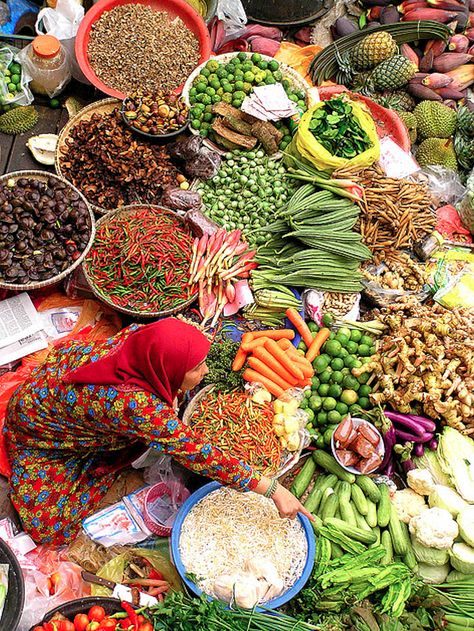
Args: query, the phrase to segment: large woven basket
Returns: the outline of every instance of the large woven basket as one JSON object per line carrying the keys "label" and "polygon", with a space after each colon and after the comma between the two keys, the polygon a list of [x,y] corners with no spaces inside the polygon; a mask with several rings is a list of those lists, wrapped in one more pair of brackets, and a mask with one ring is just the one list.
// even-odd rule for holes
{"label": "large woven basket", "polygon": [[[118,305],[106,294],[99,289],[90,273],[88,268],[86,260],[83,265],[83,270],[85,277],[95,296],[112,308],[128,315],[143,318],[158,318],[170,316],[186,308],[192,304],[196,298],[196,294],[179,305],[171,309],[149,312],[123,307]],[[109,222],[113,219],[122,217],[138,210],[148,209],[152,211],[159,211],[165,213],[171,214],[175,217],[176,221],[184,226],[184,220],[178,215],[171,210],[158,206],[147,204],[136,204],[122,207],[110,212],[97,220],[97,228]]]}
{"label": "large woven basket", "polygon": [[[62,164],[65,160],[62,150],[67,150],[67,146],[66,141],[74,127],[81,122],[89,120],[95,114],[108,114],[121,105],[121,101],[113,98],[108,98],[93,103],[83,108],[74,116],[68,121],[59,134],[55,156],[55,169],[58,175],[65,177],[62,168]],[[89,202],[92,209],[97,215],[103,215],[112,211],[110,209],[106,209]]]}
{"label": "large woven basket", "polygon": [[[307,443],[306,439],[302,435],[299,449],[294,452],[284,451],[283,454],[282,461],[279,468],[274,475],[278,478],[282,476],[296,465],[301,455],[302,450],[306,447]],[[182,418],[183,422],[189,425],[192,425],[191,420],[193,414],[200,402],[206,398],[208,394],[214,390],[215,386],[213,385],[209,385],[200,390],[191,400],[184,411]]]}
{"label": "large woven basket", "polygon": [[0,280],[0,288],[5,289],[19,291],[29,291],[39,289],[59,283],[61,281],[80,265],[91,248],[95,234],[95,219],[89,203],[79,190],[63,177],[43,171],[31,170],[18,171],[0,176],[0,185],[11,180],[17,181],[22,178],[33,178],[45,182],[50,178],[63,182],[71,189],[78,194],[86,206],[90,217],[91,227],[91,231],[88,243],[78,259],[72,262],[70,266],[65,270],[47,280],[22,284],[8,283]]}

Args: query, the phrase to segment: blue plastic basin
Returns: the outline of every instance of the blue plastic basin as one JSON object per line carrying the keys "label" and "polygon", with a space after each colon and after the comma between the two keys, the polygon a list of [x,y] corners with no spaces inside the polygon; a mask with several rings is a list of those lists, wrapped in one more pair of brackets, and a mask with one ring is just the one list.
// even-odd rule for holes
{"label": "blue plastic basin", "polygon": [[[217,482],[211,482],[202,487],[188,498],[179,511],[174,523],[171,536],[171,549],[173,561],[182,580],[191,592],[200,595],[203,593],[196,584],[187,578],[185,569],[179,551],[179,542],[183,521],[193,506],[210,493],[221,487],[221,484]],[[308,553],[305,565],[301,576],[293,585],[293,586],[280,596],[263,604],[268,609],[276,609],[286,603],[297,595],[303,588],[310,576],[313,568],[315,555],[315,541],[314,532],[310,522],[305,516],[298,514],[298,518],[302,524],[306,536],[308,547]]]}

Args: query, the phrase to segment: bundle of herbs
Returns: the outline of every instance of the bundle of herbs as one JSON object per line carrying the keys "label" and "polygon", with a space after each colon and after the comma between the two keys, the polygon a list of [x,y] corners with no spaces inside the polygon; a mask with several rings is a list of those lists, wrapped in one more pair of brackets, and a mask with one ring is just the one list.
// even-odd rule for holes
{"label": "bundle of herbs", "polygon": [[226,338],[222,336],[219,336],[214,339],[206,361],[209,371],[204,381],[204,385],[216,385],[217,391],[226,393],[236,390],[243,390],[245,383],[242,377],[243,370],[237,371],[232,371],[232,364],[235,356],[239,348],[239,343]]}
{"label": "bundle of herbs", "polygon": [[339,96],[326,101],[324,105],[314,111],[309,125],[309,129],[317,140],[330,154],[341,158],[350,159],[355,157],[373,146],[370,139],[354,116],[352,106],[344,97]]}

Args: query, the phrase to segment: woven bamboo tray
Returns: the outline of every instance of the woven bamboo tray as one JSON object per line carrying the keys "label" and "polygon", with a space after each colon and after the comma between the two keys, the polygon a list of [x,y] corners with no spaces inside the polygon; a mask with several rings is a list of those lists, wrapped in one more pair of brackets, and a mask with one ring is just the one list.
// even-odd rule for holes
{"label": "woven bamboo tray", "polygon": [[[82,268],[86,279],[92,290],[95,296],[112,308],[128,315],[143,318],[158,318],[170,316],[188,307],[195,301],[197,293],[193,294],[190,298],[174,308],[160,311],[142,311],[120,306],[113,301],[108,294],[104,293],[96,284],[88,269],[87,261],[84,261]],[[173,215],[178,223],[184,226],[185,224],[182,218],[171,210],[158,206],[147,204],[135,204],[122,207],[109,212],[98,220],[96,226],[98,228],[109,221],[118,217],[120,218],[132,212],[146,209],[163,213],[168,213]]]}
{"label": "woven bamboo tray", "polygon": [[[284,451],[282,461],[279,469],[275,472],[274,476],[279,478],[284,475],[297,464],[301,454],[301,452],[305,446],[306,442],[302,436],[300,446],[296,452]],[[201,390],[193,397],[184,411],[182,419],[184,423],[192,426],[191,420],[193,414],[202,400],[206,398],[208,394],[214,390],[215,386],[213,384],[205,387]]]}
{"label": "woven bamboo tray", "polygon": [[[121,106],[121,101],[113,98],[108,98],[93,103],[83,108],[74,116],[68,121],[59,134],[58,139],[55,156],[55,169],[58,175],[65,177],[61,165],[67,157],[63,155],[62,150],[67,151],[67,147],[66,140],[69,136],[72,129],[81,122],[89,120],[95,114],[109,114],[116,108]],[[95,213],[99,215],[104,215],[111,212],[114,209],[106,209],[89,202],[90,206]]]}
{"label": "woven bamboo tray", "polygon": [[15,181],[22,178],[33,178],[45,182],[50,178],[63,182],[71,189],[78,194],[86,206],[89,214],[91,225],[91,231],[87,245],[77,260],[73,261],[67,269],[47,280],[20,284],[8,283],[0,280],[0,288],[9,290],[22,291],[29,291],[43,288],[60,282],[82,263],[92,245],[95,235],[95,218],[90,206],[83,194],[73,185],[67,180],[61,176],[48,173],[48,172],[36,170],[27,170],[23,171],[18,171],[0,176],[0,185],[12,179]]}
{"label": "woven bamboo tray", "polygon": [[[283,78],[289,80],[294,87],[305,92],[307,102],[308,99],[307,94],[311,87],[305,79],[295,70],[286,64],[279,62]],[[189,98],[189,93],[195,79],[199,74],[202,68],[210,61],[208,60],[197,67],[190,75],[183,86],[182,97],[188,107],[192,107]],[[238,52],[226,53],[212,57],[211,60],[226,63],[239,54]],[[228,151],[205,137],[204,145],[223,155]],[[261,55],[263,61],[274,61],[273,57]],[[189,130],[195,135],[199,135],[199,130],[194,130],[190,124]],[[279,152],[272,157],[277,158],[281,158],[281,153]]]}

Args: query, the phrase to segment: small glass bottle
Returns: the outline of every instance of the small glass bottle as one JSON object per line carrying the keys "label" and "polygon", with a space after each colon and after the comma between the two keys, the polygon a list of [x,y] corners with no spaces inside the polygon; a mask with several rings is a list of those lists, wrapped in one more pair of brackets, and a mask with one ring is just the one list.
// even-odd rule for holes
{"label": "small glass bottle", "polygon": [[59,40],[55,37],[50,35],[39,35],[34,39],[29,48],[28,55],[30,62],[28,69],[32,77],[30,85],[31,90],[36,94],[40,95],[51,96],[57,93],[58,88],[63,86],[67,83],[71,75],[67,55]]}
{"label": "small glass bottle", "polygon": [[416,255],[420,260],[425,261],[429,259],[444,243],[444,239],[442,235],[435,230],[429,235],[419,242],[415,243],[413,249]]}

